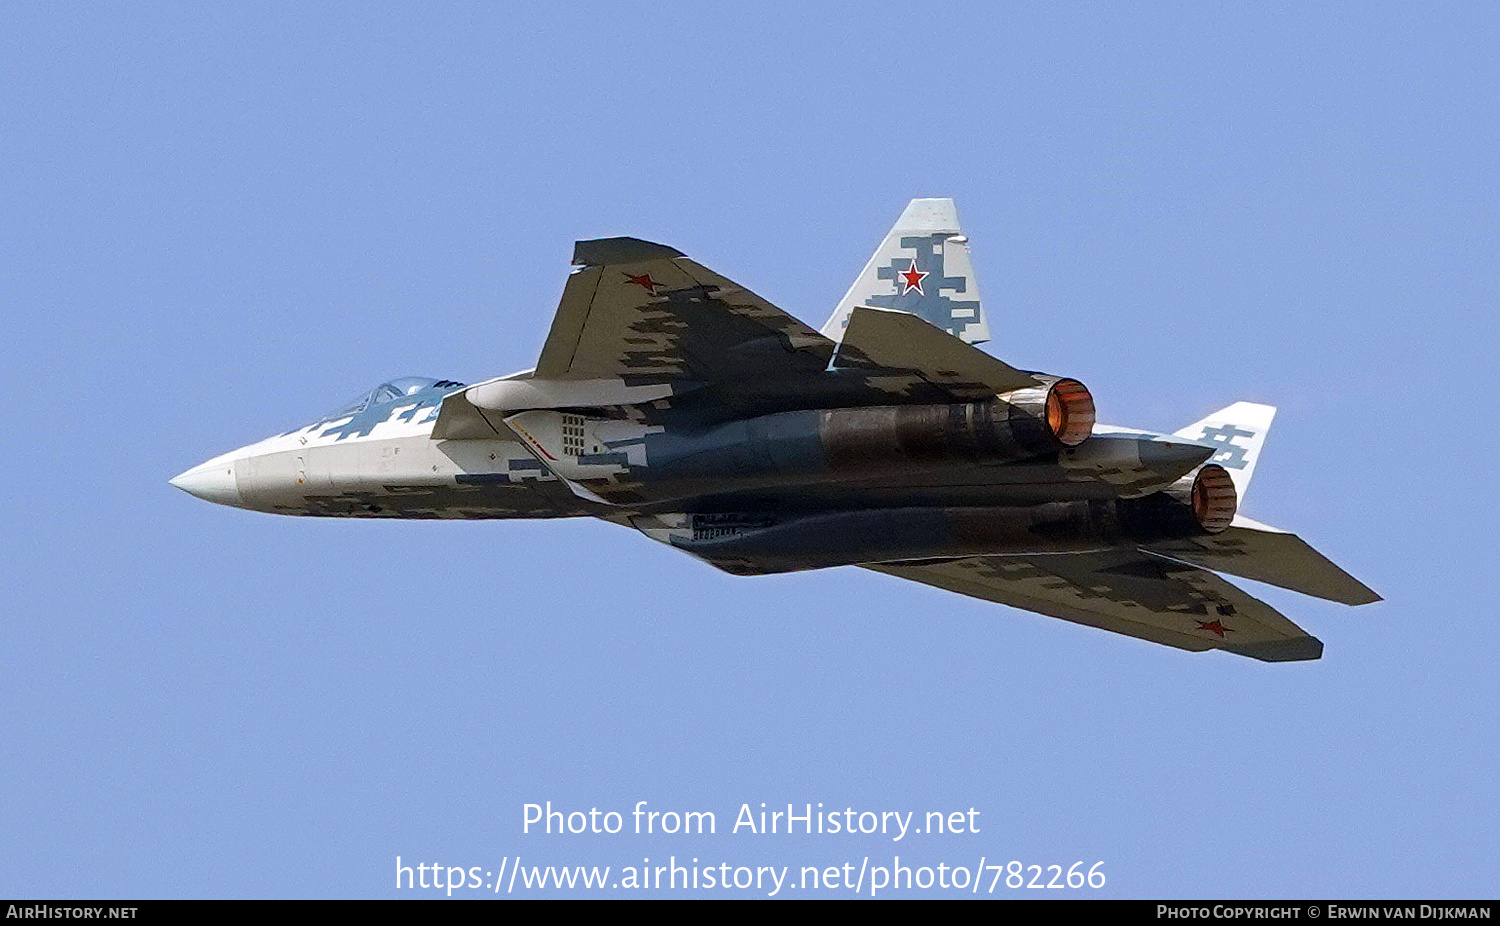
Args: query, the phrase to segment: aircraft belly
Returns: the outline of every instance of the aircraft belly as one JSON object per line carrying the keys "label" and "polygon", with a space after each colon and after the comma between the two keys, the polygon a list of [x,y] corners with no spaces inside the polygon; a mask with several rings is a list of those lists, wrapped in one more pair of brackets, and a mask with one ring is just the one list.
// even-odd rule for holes
{"label": "aircraft belly", "polygon": [[911,507],[996,506],[1141,497],[1165,488],[1200,464],[1214,451],[1201,445],[1149,437],[1110,435],[1092,438],[1078,448],[1012,462],[935,467],[901,473],[855,473],[835,479],[827,477],[777,485],[726,476],[717,480],[705,476],[677,487],[670,497],[652,497],[648,483],[627,503],[636,510],[656,512],[691,510],[736,510],[751,502],[788,510]]}
{"label": "aircraft belly", "polygon": [[666,543],[729,571],[742,574],[784,572],[848,565],[1000,554],[1070,553],[1113,548],[1118,540],[1076,522],[1083,513],[1064,510],[1067,506],[1048,506],[1058,511],[1025,507],[999,508],[903,508],[833,511],[780,516],[764,512],[639,515],[630,519],[632,525],[653,539]]}
{"label": "aircraft belly", "polygon": [[986,472],[942,473],[926,479],[915,477],[899,485],[860,481],[738,491],[706,492],[694,499],[634,504],[633,509],[648,512],[691,510],[739,510],[749,504],[768,506],[775,510],[847,510],[854,509],[974,507],[1032,505],[1056,501],[1081,501],[1120,498],[1118,491],[1107,483],[1070,481],[1057,467],[988,467]]}

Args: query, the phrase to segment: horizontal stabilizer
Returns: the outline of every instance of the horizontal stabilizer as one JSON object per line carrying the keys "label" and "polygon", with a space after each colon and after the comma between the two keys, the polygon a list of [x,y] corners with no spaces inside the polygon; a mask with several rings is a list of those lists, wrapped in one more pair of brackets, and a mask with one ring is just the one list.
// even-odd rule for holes
{"label": "horizontal stabilizer", "polygon": [[1147,552],[1222,573],[1262,582],[1315,597],[1350,605],[1366,604],[1381,600],[1380,596],[1318,552],[1295,534],[1282,532],[1239,516],[1230,528],[1218,534],[1151,544],[1142,548]]}
{"label": "horizontal stabilizer", "polygon": [[1037,385],[1038,381],[1030,374],[1018,370],[922,319],[906,312],[860,307],[854,307],[834,362],[836,367],[859,367],[914,371],[927,380],[946,387],[970,387],[980,393],[1003,393]]}

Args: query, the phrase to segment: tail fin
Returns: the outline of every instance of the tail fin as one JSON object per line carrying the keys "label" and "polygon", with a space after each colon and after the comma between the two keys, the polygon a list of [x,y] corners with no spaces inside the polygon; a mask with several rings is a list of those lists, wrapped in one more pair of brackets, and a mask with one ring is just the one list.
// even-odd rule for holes
{"label": "tail fin", "polygon": [[908,312],[973,345],[990,339],[969,254],[967,239],[961,232],[953,199],[943,198],[912,200],[822,329],[822,335],[839,342],[853,309],[860,306]]}
{"label": "tail fin", "polygon": [[1176,432],[1174,436],[1221,447],[1219,451],[1208,461],[1224,467],[1230,474],[1241,507],[1244,501],[1252,475],[1276,410],[1273,406],[1244,402],[1238,402]]}

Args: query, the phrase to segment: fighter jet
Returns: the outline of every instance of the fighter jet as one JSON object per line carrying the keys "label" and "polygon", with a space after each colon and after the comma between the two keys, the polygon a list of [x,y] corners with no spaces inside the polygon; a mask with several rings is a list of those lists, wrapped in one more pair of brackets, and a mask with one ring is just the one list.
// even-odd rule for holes
{"label": "fighter jet", "polygon": [[738,576],[854,566],[1192,652],[1218,650],[1271,662],[1319,659],[1323,644],[1277,611],[1219,576],[1239,576],[1354,606],[1380,597],[1296,536],[1240,515],[1275,409],[1239,401],[1170,435],[1096,424],[1093,396],[1077,378],[1016,369],[976,347],[989,332],[965,237],[950,199],[916,199],[910,203],[820,332],[669,246],[623,237],[579,241],[554,321],[534,369],[473,384],[410,376],[384,383],[311,423],[214,458],[170,480],[189,494],[224,505],[280,514],[359,518],[551,518],[593,516],[624,526]]}

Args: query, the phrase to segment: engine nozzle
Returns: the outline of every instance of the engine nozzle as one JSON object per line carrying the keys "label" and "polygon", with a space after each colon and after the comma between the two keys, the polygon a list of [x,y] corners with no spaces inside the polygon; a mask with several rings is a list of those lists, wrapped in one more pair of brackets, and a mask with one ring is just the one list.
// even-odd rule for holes
{"label": "engine nozzle", "polygon": [[1059,443],[1067,447],[1076,447],[1091,435],[1095,421],[1095,407],[1091,394],[1081,382],[1068,378],[1062,378],[1052,383],[1048,389],[1045,401],[1045,418],[1047,426]]}
{"label": "engine nozzle", "polygon": [[1193,515],[1202,529],[1210,533],[1220,533],[1231,525],[1237,509],[1237,493],[1230,474],[1221,466],[1211,463],[1203,465],[1193,478],[1189,492],[1189,501]]}

